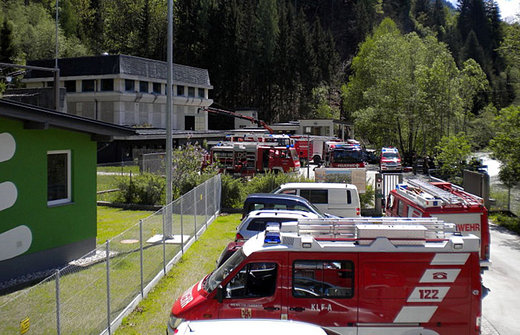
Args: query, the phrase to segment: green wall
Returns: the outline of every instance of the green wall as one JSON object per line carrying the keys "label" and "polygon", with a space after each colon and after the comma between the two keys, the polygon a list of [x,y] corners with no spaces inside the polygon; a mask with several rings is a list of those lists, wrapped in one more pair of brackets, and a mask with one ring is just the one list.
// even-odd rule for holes
{"label": "green wall", "polygon": [[[0,183],[10,181],[16,185],[18,196],[14,205],[0,212],[0,233],[21,225],[26,225],[32,231],[32,243],[25,255],[44,250],[95,237],[96,229],[96,143],[90,139],[90,135],[68,130],[51,128],[44,130],[29,130],[23,128],[23,122],[0,117],[0,134],[5,132],[9,133],[14,137],[16,144],[16,152],[10,160],[0,162]],[[47,203],[47,153],[51,150],[71,150],[71,189],[72,199],[71,203],[49,207]]]}

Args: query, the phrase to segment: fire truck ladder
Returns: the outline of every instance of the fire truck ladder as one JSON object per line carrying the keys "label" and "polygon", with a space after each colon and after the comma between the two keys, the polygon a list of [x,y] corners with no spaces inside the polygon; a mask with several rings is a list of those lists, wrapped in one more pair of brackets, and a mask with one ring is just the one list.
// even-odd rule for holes
{"label": "fire truck ladder", "polygon": [[[451,223],[447,223],[434,217],[414,218],[390,217],[358,217],[354,218],[338,218],[316,219],[299,219],[295,227],[288,223],[282,224],[282,230],[295,232],[299,235],[311,235],[317,238],[328,239],[359,239],[359,226],[366,227],[372,225],[376,228],[381,227],[380,233],[382,237],[386,237],[389,233],[395,237],[429,240],[445,239],[449,235],[455,233],[455,225]],[[423,232],[420,237],[416,233],[416,226],[423,226]]]}
{"label": "fire truck ladder", "polygon": [[427,193],[444,201],[449,204],[460,204],[464,202],[464,199],[461,197],[448,191],[442,189],[436,186],[422,180],[418,179],[411,179],[407,181],[408,184],[416,187]]}

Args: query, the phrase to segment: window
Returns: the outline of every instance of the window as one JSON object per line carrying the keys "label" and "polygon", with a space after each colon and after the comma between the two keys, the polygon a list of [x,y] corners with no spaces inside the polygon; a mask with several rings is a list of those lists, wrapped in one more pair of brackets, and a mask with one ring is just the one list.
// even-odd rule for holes
{"label": "window", "polygon": [[135,81],[133,80],[125,79],[125,91],[130,92],[135,92]]}
{"label": "window", "polygon": [[95,90],[95,80],[82,80],[82,92],[94,92]]}
{"label": "window", "polygon": [[53,205],[71,202],[71,155],[70,150],[66,150],[62,151],[49,151],[47,154],[47,163],[48,181],[47,185],[48,191],[48,205]]}
{"label": "window", "polygon": [[298,260],[293,263],[292,288],[293,297],[312,298],[328,297],[339,298],[352,298],[354,290],[354,270],[352,261],[321,260]]}
{"label": "window", "polygon": [[188,97],[195,97],[195,88],[193,87],[188,87]]}
{"label": "window", "polygon": [[161,94],[161,83],[153,83],[153,93],[157,94]]}
{"label": "window", "polygon": [[74,80],[68,80],[64,82],[64,85],[66,89],[66,92],[76,92],[76,81]]}
{"label": "window", "polygon": [[347,204],[351,204],[352,202],[352,198],[351,191],[349,190],[347,190]]}
{"label": "window", "polygon": [[184,96],[184,86],[177,86],[177,96]]}
{"label": "window", "polygon": [[266,228],[268,223],[281,225],[282,222],[286,222],[297,221],[297,219],[295,218],[289,218],[265,219],[261,218],[263,219],[253,219],[248,225],[247,230],[254,231],[264,231]]}
{"label": "window", "polygon": [[199,99],[200,98],[204,98],[205,96],[205,94],[203,93],[205,93],[203,88],[198,88],[197,90]]}
{"label": "window", "polygon": [[142,81],[140,81],[139,84],[139,91],[144,93],[148,93],[149,91],[148,82]]}
{"label": "window", "polygon": [[236,274],[226,286],[225,291],[225,298],[255,298],[271,296],[274,294],[276,288],[277,264],[269,262],[260,262],[256,263],[248,263]]}
{"label": "window", "polygon": [[406,209],[405,204],[402,200],[398,200],[398,209],[397,216],[401,217],[406,216]]}
{"label": "window", "polygon": [[322,204],[328,204],[328,190],[309,190],[301,189],[300,192],[300,196],[301,196],[307,199],[312,203],[317,204],[315,203]]}
{"label": "window", "polygon": [[114,80],[112,79],[101,79],[101,91],[113,91],[114,89]]}

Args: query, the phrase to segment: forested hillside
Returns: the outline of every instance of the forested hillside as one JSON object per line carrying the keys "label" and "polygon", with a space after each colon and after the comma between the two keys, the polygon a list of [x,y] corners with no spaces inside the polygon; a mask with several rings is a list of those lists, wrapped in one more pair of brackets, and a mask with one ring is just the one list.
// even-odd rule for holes
{"label": "forested hillside", "polygon": [[[487,122],[482,119],[511,104],[518,94],[520,25],[501,22],[497,4],[491,0],[460,0],[457,9],[440,0],[174,0],[174,62],[208,68],[213,86],[212,97],[217,105],[225,108],[254,107],[260,109],[260,117],[268,122],[315,117],[331,117],[355,123],[370,134],[375,130],[371,125],[387,114],[399,115],[398,121],[389,118],[400,130],[393,141],[401,141],[403,145],[428,142],[426,132],[435,133],[435,138]],[[59,0],[59,55],[63,57],[109,53],[120,53],[162,60],[166,60],[167,4],[166,0]],[[2,62],[23,63],[28,60],[54,57],[55,43],[55,0],[4,0],[2,4],[0,57]],[[418,120],[427,116],[439,121],[435,128],[427,127]],[[388,23],[380,25],[386,17]]]}

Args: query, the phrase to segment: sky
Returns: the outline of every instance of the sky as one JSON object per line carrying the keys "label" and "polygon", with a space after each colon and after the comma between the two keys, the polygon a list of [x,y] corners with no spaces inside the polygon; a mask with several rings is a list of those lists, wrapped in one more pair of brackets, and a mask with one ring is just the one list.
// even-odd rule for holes
{"label": "sky", "polygon": [[[494,0],[498,3],[502,20],[506,20],[506,18],[510,17],[514,17],[515,15],[520,13],[520,1],[518,0]],[[456,9],[458,2],[458,1],[459,0],[448,0],[449,2],[453,4]]]}

